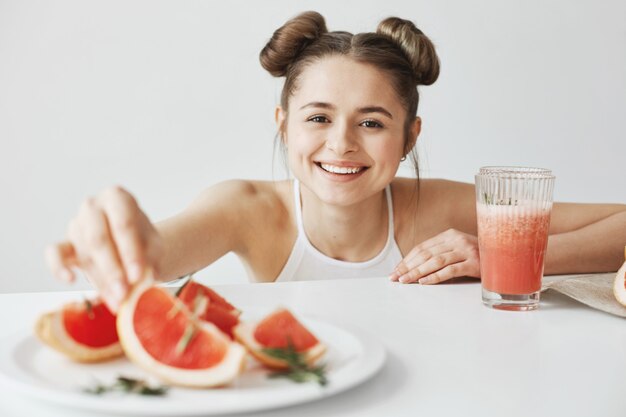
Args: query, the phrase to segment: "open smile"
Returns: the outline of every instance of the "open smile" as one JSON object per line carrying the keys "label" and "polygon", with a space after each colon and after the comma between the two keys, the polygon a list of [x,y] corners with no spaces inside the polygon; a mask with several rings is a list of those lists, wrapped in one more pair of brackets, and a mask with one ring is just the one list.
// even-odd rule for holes
{"label": "open smile", "polygon": [[361,165],[353,165],[343,164],[339,165],[322,162],[314,162],[320,169],[326,175],[334,179],[350,179],[355,178],[359,176],[366,171],[369,167]]}
{"label": "open smile", "polygon": [[345,166],[339,166],[323,163],[317,163],[317,165],[325,171],[337,174],[355,174],[360,172],[363,170],[367,169],[367,167],[361,166],[355,166],[351,167]]}

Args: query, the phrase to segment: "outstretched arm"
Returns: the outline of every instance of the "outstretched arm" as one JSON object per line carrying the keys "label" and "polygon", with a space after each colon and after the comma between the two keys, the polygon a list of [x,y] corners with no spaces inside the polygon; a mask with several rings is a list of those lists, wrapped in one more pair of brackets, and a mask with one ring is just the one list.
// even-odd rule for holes
{"label": "outstretched arm", "polygon": [[85,273],[112,310],[116,311],[120,303],[125,297],[130,286],[139,280],[149,269],[155,278],[163,280],[171,279],[202,268],[230,251],[243,252],[240,226],[245,215],[240,209],[248,210],[247,205],[240,202],[246,198],[249,186],[243,181],[228,181],[209,188],[185,210],[172,218],[156,224],[151,223],[131,194],[119,187],[113,187],[102,192],[98,197],[88,198],[82,205],[78,215],[70,222],[66,239],[47,248],[46,255],[49,268],[56,277],[66,281],[74,281],[73,268],[79,268]]}
{"label": "outstretched arm", "polygon": [[545,274],[583,273],[592,272],[608,272],[617,270],[623,261],[623,253],[626,242],[626,205],[616,204],[589,204],[555,203],[553,208],[548,246],[545,263]]}
{"label": "outstretched arm", "polygon": [[[545,274],[556,274],[596,272],[616,271],[623,261],[623,251],[626,244],[626,204],[598,204],[554,203],[553,208],[545,264]],[[442,215],[448,219],[449,229],[415,246],[400,263],[390,278],[404,283],[417,282],[424,284],[435,284],[459,276],[480,277],[479,253],[478,249],[475,200],[475,190],[472,184],[447,181],[438,181],[438,193],[442,196],[439,203]]]}

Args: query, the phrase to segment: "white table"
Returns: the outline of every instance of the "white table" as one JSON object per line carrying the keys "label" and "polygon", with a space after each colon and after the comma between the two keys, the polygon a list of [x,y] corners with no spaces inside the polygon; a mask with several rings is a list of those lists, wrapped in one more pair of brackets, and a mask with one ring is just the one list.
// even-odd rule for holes
{"label": "white table", "polygon": [[[220,285],[215,288],[235,305],[271,308],[281,304],[331,322],[336,319],[361,327],[379,336],[387,347],[388,359],[382,371],[368,382],[349,391],[324,400],[257,414],[264,416],[490,416],[626,416],[626,322],[622,319],[587,307],[559,294],[545,295],[539,310],[530,312],[497,311],[484,307],[480,300],[480,284],[474,280],[434,286],[404,285],[382,279],[373,279],[265,284]],[[0,294],[0,327],[3,335],[31,326],[39,312],[60,307],[63,302],[77,299],[76,291],[63,292]],[[40,417],[62,415],[66,417],[86,415],[35,401],[28,401],[3,394],[0,403],[0,414],[4,417],[30,415]]]}

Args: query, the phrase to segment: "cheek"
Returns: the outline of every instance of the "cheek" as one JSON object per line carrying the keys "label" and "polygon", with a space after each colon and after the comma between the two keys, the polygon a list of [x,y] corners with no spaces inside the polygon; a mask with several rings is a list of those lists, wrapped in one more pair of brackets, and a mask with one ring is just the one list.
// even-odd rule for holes
{"label": "cheek", "polygon": [[320,142],[316,140],[305,132],[295,132],[296,128],[294,131],[291,131],[288,137],[286,145],[287,149],[287,159],[290,170],[295,174],[300,174],[304,172],[305,168],[310,160],[320,149]]}
{"label": "cheek", "polygon": [[379,164],[392,165],[399,165],[400,159],[402,157],[403,145],[403,141],[393,140],[384,140],[382,141],[374,141],[370,144],[369,151],[371,155],[376,155],[376,158]]}
{"label": "cheek", "polygon": [[305,134],[293,134],[289,136],[286,144],[289,157],[292,158],[298,158],[305,157],[316,151],[320,145],[319,141]]}
{"label": "cheek", "polygon": [[290,159],[304,157],[318,150],[325,143],[325,139],[324,133],[314,129],[306,128],[309,127],[294,120],[290,120],[286,130],[287,138],[286,145]]}

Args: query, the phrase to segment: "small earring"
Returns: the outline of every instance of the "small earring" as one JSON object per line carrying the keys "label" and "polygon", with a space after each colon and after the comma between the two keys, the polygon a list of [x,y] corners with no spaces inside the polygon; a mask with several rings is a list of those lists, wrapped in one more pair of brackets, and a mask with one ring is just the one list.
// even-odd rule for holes
{"label": "small earring", "polygon": [[404,156],[399,160],[402,162],[406,160],[406,156]]}

